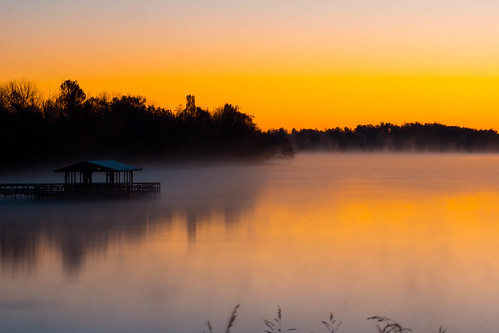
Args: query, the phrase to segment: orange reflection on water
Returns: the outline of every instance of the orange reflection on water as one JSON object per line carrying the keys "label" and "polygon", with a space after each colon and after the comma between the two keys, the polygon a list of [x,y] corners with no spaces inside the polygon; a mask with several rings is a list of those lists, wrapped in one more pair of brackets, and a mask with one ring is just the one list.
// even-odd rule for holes
{"label": "orange reflection on water", "polygon": [[320,304],[321,308],[333,303],[335,309],[368,316],[380,312],[398,318],[403,322],[412,323],[412,327],[443,324],[457,326],[456,317],[467,319],[470,313],[476,313],[465,325],[479,324],[495,318],[493,311],[499,304],[497,300],[499,272],[497,239],[499,235],[498,192],[477,192],[455,191],[452,185],[427,189],[423,183],[416,187],[407,183],[387,184],[371,180],[344,183],[332,189],[327,186],[319,187],[313,198],[302,200],[301,193],[274,191],[261,198],[258,211],[259,229],[258,245],[254,247],[271,267],[278,266],[273,273],[286,272],[280,275],[278,286],[280,292],[275,292],[275,302],[292,290],[296,292],[297,304]]}

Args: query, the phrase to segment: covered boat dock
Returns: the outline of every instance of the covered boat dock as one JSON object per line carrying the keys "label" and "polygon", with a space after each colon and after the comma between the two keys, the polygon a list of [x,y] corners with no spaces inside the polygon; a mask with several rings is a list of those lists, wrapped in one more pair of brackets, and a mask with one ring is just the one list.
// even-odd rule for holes
{"label": "covered boat dock", "polygon": [[36,184],[0,184],[0,196],[7,197],[32,197],[38,199],[88,197],[100,197],[104,196],[115,197],[131,197],[148,194],[159,194],[160,190],[160,182],[134,182],[134,172],[143,169],[137,167],[112,160],[87,160],[54,170],[55,173],[64,172],[64,183]]}

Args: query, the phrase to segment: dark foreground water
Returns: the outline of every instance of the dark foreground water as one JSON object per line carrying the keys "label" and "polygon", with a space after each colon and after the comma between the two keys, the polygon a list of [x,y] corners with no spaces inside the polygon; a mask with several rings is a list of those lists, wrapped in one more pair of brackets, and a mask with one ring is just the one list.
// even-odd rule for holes
{"label": "dark foreground water", "polygon": [[[221,332],[235,304],[242,303],[232,332],[264,332],[263,318],[274,319],[278,304],[283,310],[284,327],[296,327],[299,332],[326,332],[321,323],[332,312],[343,322],[338,332],[376,332],[374,324],[365,318],[374,315],[387,316],[418,332],[436,332],[441,324],[451,332],[499,332],[499,157],[492,155],[437,155],[332,154],[328,155],[299,155],[294,160],[265,165],[157,166],[145,166],[139,180],[162,181],[162,196],[157,199],[77,202],[0,200],[0,332],[202,332],[209,318],[216,332]],[[31,174],[2,175],[1,181],[46,181]]]}

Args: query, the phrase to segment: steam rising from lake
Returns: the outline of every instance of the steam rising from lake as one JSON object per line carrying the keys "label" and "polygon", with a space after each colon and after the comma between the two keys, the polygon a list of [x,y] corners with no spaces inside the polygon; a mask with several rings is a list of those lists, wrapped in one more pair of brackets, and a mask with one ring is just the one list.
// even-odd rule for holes
{"label": "steam rising from lake", "polygon": [[[0,330],[10,332],[202,332],[208,318],[218,332],[222,330],[234,305],[242,303],[232,332],[264,332],[262,318],[273,319],[278,305],[282,306],[285,325],[305,332],[325,330],[320,324],[332,311],[343,323],[338,332],[376,332],[374,324],[365,320],[371,314],[391,317],[417,332],[436,331],[441,323],[451,332],[468,331],[495,332],[499,327],[496,317],[499,271],[496,243],[499,233],[499,157],[494,155],[449,154],[302,154],[293,159],[258,165],[223,164],[199,165],[139,165],[145,170],[136,176],[136,181],[161,181],[162,191],[160,198],[133,200],[83,201],[50,201],[4,200],[0,202]],[[60,175],[47,171],[42,178],[38,172],[0,175],[0,183],[60,181]]]}

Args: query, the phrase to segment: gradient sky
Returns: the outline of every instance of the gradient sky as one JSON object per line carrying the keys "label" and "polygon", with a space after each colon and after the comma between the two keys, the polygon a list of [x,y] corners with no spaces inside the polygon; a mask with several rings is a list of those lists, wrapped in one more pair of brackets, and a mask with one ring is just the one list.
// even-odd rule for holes
{"label": "gradient sky", "polygon": [[439,122],[452,125],[499,129],[499,1],[445,0],[301,0],[185,0],[181,1],[155,0],[132,1],[128,0],[1,0],[0,9],[0,82],[21,79],[33,81],[43,90],[55,93],[63,79],[77,80],[88,95],[96,95],[103,91],[119,94],[127,93],[145,95],[149,102],[173,109],[184,102],[186,94],[194,94],[199,106],[213,109],[227,102],[240,105],[242,111],[254,115],[259,127],[318,128],[351,126],[368,123]]}

